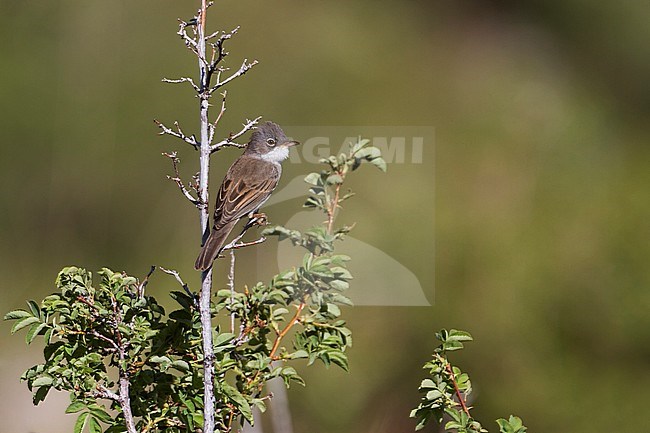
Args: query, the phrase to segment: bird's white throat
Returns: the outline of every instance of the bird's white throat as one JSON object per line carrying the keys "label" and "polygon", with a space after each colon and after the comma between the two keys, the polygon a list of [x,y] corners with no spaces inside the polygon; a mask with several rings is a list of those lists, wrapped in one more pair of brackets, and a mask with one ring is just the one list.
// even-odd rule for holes
{"label": "bird's white throat", "polygon": [[259,158],[269,162],[280,163],[284,160],[288,158],[289,154],[289,148],[286,146],[279,146],[267,153],[259,155]]}

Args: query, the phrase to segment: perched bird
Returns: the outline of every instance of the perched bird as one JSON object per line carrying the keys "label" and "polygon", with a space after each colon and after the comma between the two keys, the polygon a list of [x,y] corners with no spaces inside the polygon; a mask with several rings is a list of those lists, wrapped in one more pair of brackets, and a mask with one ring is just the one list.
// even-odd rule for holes
{"label": "perched bird", "polygon": [[271,122],[266,122],[253,132],[244,152],[230,167],[222,183],[217,195],[213,221],[213,227],[195,263],[195,269],[203,271],[209,269],[222,250],[229,234],[240,219],[253,214],[266,202],[277,185],[281,175],[281,162],[289,156],[289,148],[299,143],[288,138],[278,124]]}

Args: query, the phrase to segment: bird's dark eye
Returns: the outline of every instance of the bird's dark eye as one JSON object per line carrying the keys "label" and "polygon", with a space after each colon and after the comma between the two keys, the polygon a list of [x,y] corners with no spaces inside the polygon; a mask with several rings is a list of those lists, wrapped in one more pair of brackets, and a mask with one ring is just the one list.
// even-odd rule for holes
{"label": "bird's dark eye", "polygon": [[277,141],[273,138],[268,138],[266,141],[269,146],[275,146],[276,142]]}

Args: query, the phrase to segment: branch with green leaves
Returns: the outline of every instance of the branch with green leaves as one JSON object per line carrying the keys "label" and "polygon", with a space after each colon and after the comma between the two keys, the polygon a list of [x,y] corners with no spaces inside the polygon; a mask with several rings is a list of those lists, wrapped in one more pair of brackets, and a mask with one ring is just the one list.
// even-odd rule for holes
{"label": "branch with green leaves", "polygon": [[[52,389],[69,393],[71,402],[66,412],[78,414],[73,433],[89,429],[90,433],[157,432],[180,433],[200,429],[205,423],[203,327],[200,310],[190,289],[175,271],[160,269],[175,276],[184,290],[170,292],[177,308],[168,314],[155,298],[144,293],[152,272],[141,282],[133,277],[103,268],[94,279],[92,272],[76,267],[61,270],[56,280],[56,292],[39,302],[28,301],[28,309],[11,311],[4,319],[14,321],[12,333],[27,329],[26,342],[30,345],[38,336],[44,340],[43,362],[28,369],[22,377],[32,392],[35,405],[41,403]],[[351,258],[335,252],[336,246],[350,230],[349,226],[334,227],[335,215],[330,220],[328,210],[340,209],[344,198],[336,194],[349,174],[365,162],[381,166],[379,153],[365,141],[359,141],[335,161],[327,158],[324,171],[307,175],[312,199],[322,196],[327,222],[302,232],[279,226],[264,229],[264,235],[290,240],[295,246],[306,250],[303,260],[294,267],[275,276],[267,283],[259,283],[233,292],[229,289],[219,290],[210,306],[211,319],[225,312],[235,321],[237,332],[211,327],[215,403],[213,407],[215,431],[233,432],[246,422],[253,424],[252,408],[256,407],[263,411],[271,397],[264,389],[269,380],[282,380],[287,387],[292,383],[305,384],[294,366],[298,360],[349,369],[345,351],[352,344],[351,333],[341,315],[341,306],[352,304],[344,294],[353,278],[345,265]],[[334,183],[313,183],[314,175],[327,180],[335,173],[341,177]]]}
{"label": "branch with green leaves", "polygon": [[[459,367],[452,365],[448,358],[448,353],[465,348],[463,344],[473,339],[468,332],[453,329],[449,330],[444,329],[436,334],[436,338],[442,343],[435,349],[431,360],[426,363],[423,368],[429,371],[429,378],[423,379],[418,391],[423,394],[419,405],[411,412],[410,416],[417,419],[416,431],[424,428],[427,423],[433,419],[446,431],[452,431],[460,433],[482,433],[487,432],[478,421],[473,418],[470,412],[472,408],[468,405],[467,400],[473,390],[468,374],[461,371]],[[511,415],[508,420],[500,418],[496,421],[500,429],[500,433],[525,433],[527,429],[522,423],[521,419]]]}

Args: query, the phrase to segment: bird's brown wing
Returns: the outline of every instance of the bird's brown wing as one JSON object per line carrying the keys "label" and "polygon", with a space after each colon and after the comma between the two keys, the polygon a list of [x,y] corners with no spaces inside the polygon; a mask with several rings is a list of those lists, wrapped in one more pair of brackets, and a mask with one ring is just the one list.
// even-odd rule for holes
{"label": "bird's brown wing", "polygon": [[278,183],[280,175],[279,169],[275,164],[252,158],[240,157],[229,170],[224,179],[218,193],[214,215],[214,227],[217,231],[223,226],[256,210],[267,200]]}

